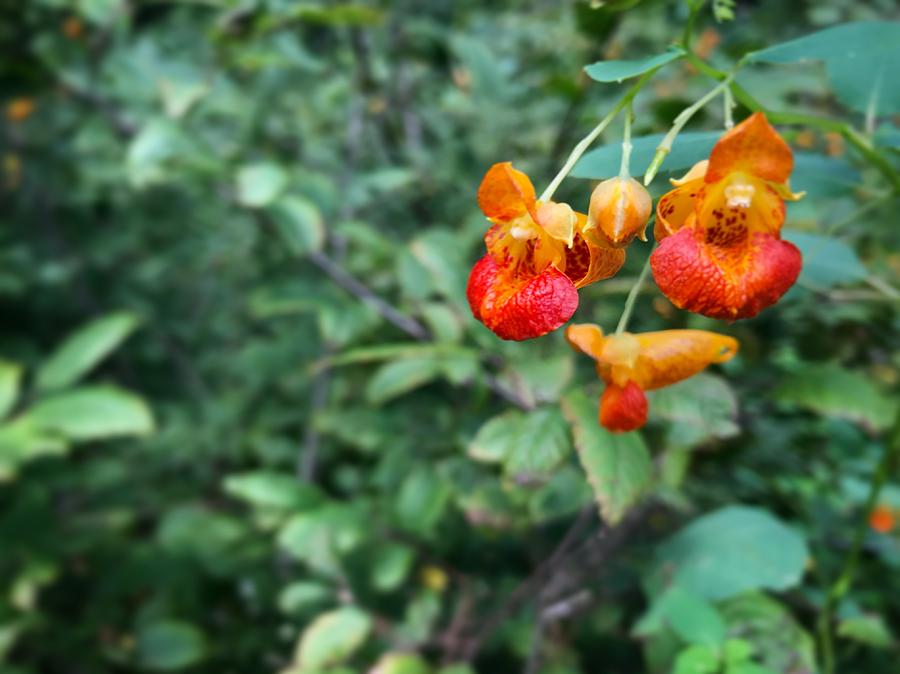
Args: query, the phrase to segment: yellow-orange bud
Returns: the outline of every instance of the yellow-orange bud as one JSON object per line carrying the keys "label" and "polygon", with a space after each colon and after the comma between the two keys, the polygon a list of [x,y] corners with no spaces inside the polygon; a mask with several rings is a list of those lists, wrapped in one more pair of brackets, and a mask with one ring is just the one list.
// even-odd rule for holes
{"label": "yellow-orange bud", "polygon": [[645,231],[652,209],[652,200],[646,188],[632,177],[616,177],[602,182],[595,188],[591,196],[588,217],[587,231],[608,246],[619,248],[627,246],[637,234],[641,240],[646,241]]}

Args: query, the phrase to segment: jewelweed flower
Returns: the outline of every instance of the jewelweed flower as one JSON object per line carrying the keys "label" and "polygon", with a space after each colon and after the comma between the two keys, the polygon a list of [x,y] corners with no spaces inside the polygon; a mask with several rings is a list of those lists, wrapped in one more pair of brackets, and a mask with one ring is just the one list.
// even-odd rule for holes
{"label": "jewelweed flower", "polygon": [[738,351],[738,342],[732,337],[701,330],[670,330],[633,334],[627,332],[605,336],[599,326],[592,324],[575,324],[566,328],[566,338],[572,347],[594,359],[598,375],[607,385],[600,399],[599,423],[612,432],[628,432],[642,427],[647,421],[648,403],[644,392],[674,384],[700,372],[712,363],[722,363],[731,359]]}
{"label": "jewelweed flower", "polygon": [[646,188],[632,177],[616,177],[601,182],[594,190],[591,195],[586,233],[589,238],[597,237],[601,245],[617,248],[626,247],[636,236],[646,242],[645,230],[652,210],[652,200]]}
{"label": "jewelweed flower", "polygon": [[791,193],[787,182],[793,166],[792,151],[759,111],[723,135],[715,145],[708,160],[700,161],[680,180],[672,181],[677,187],[659,199],[654,234],[660,244],[651,256],[651,267],[658,287],[677,307],[712,317],[732,320],[751,317],[778,301],[797,279],[802,263],[800,251],[792,244],[781,239],[780,231],[785,218],[785,200],[796,200],[803,195]]}
{"label": "jewelweed flower", "polygon": [[495,164],[487,172],[478,191],[478,204],[492,225],[485,235],[487,254],[476,263],[470,274],[467,289],[467,297],[474,316],[502,339],[523,340],[541,336],[561,326],[571,317],[578,305],[577,289],[599,280],[611,277],[621,268],[625,258],[625,252],[599,246],[584,235],[588,216],[574,211],[569,205],[550,201],[542,204],[536,197],[534,188],[527,175],[515,169],[508,162]]}
{"label": "jewelweed flower", "polygon": [[894,512],[888,507],[884,505],[878,505],[871,512],[869,518],[869,526],[875,532],[884,534],[889,533],[894,529],[896,522],[896,518]]}

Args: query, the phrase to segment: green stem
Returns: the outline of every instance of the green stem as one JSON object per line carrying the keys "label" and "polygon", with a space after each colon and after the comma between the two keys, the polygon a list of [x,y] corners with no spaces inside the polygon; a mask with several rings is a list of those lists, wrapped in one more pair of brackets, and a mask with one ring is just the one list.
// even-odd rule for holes
{"label": "green stem", "polygon": [[625,120],[623,136],[622,153],[619,176],[621,178],[626,178],[630,177],[630,159],[632,150],[631,135],[631,129],[633,113],[631,104],[629,103],[625,111]]}
{"label": "green stem", "polygon": [[588,148],[613,120],[623,108],[630,105],[636,95],[663,65],[645,72],[638,80],[622,97],[611,110],[574,148],[563,166],[539,198],[543,202],[551,199],[561,183],[571,171],[577,162]]}
{"label": "green stem", "polygon": [[851,589],[857,569],[871,514],[877,504],[881,491],[900,455],[900,414],[887,440],[887,446],[875,471],[864,508],[864,512],[857,524],[852,543],[839,576],[829,589],[818,618],[817,625],[822,655],[822,674],[835,674],[835,658],[832,625],[836,609],[842,599]]}
{"label": "green stem", "polygon": [[734,74],[729,74],[719,84],[690,106],[681,111],[675,119],[671,128],[658,146],[653,159],[647,169],[644,178],[644,186],[650,184],[671,149],[672,144],[679,133],[696,112],[729,87]]}
{"label": "green stem", "polygon": [[637,280],[630,290],[625,303],[622,314],[615,330],[615,334],[622,334],[626,329],[635,305],[638,296],[650,270],[650,257],[649,254]]}
{"label": "green stem", "polygon": [[[731,83],[731,89],[737,101],[753,112],[764,111],[771,122],[807,126],[830,132],[838,133],[854,146],[867,162],[880,171],[890,183],[894,191],[900,192],[900,175],[889,162],[875,150],[867,138],[848,123],[807,114],[782,111],[767,111],[762,104],[745,89],[737,83]],[[699,72],[711,78],[722,81],[728,77],[729,73],[712,67],[693,52],[688,51],[685,57]]]}

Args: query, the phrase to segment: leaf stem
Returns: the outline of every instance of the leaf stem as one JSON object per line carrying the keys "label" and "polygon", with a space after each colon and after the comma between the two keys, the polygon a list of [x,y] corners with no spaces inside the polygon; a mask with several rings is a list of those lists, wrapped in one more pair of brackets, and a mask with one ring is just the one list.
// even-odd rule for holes
{"label": "leaf stem", "polygon": [[622,109],[630,105],[636,95],[662,66],[658,66],[643,74],[638,80],[622,97],[602,120],[583,138],[575,146],[563,166],[538,199],[543,202],[551,199],[561,183],[565,179],[588,148],[615,118]]}
{"label": "leaf stem", "polygon": [[859,562],[870,516],[877,503],[882,489],[900,456],[900,414],[898,414],[887,441],[887,445],[874,473],[865,505],[863,515],[857,523],[851,547],[845,559],[841,574],[829,589],[817,622],[822,658],[822,674],[835,674],[835,657],[832,633],[832,624],[836,609],[840,601],[851,589]]}
{"label": "leaf stem", "polygon": [[637,280],[630,290],[625,302],[622,314],[615,330],[615,334],[622,334],[626,329],[635,305],[638,296],[650,270],[650,256],[648,256]]}

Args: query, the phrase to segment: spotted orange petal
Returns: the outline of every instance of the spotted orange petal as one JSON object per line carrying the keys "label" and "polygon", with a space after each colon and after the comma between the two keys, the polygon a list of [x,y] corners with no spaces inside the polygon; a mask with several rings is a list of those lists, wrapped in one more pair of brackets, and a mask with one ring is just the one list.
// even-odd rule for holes
{"label": "spotted orange petal", "polygon": [[778,235],[785,218],[785,204],[779,193],[766,182],[742,173],[732,173],[717,183],[704,185],[699,191],[696,211],[696,223],[705,231],[704,238],[709,242],[724,246],[735,240],[745,240],[749,233],[763,232]]}
{"label": "spotted orange petal", "polygon": [[635,382],[629,381],[623,388],[613,383],[607,385],[601,397],[599,412],[599,421],[601,425],[610,431],[619,433],[633,431],[645,425],[648,414],[648,401],[643,391]]}
{"label": "spotted orange petal", "polygon": [[578,305],[577,290],[568,277],[553,267],[548,267],[538,275],[518,275],[497,264],[493,257],[485,255],[473,267],[467,286],[467,297],[474,316],[502,339],[521,341],[541,336],[558,328],[571,318]]}
{"label": "spotted orange petal", "polygon": [[763,232],[747,233],[742,237],[735,237],[721,243],[707,241],[703,231],[695,227],[685,227],[675,234],[664,239],[652,254],[650,260],[655,281],[662,292],[678,307],[714,318],[733,320],[755,316],[763,309],[777,302],[796,280],[802,264],[800,251],[791,243],[780,240],[777,236]]}
{"label": "spotted orange petal", "polygon": [[792,170],[793,164],[793,157],[791,149],[770,124],[762,112],[756,112],[722,136],[714,147],[710,155],[708,169],[705,176],[706,183],[717,182],[732,172],[743,172],[764,180],[780,183],[786,182]]}
{"label": "spotted orange petal", "polygon": [[694,213],[698,196],[704,184],[702,176],[700,177],[686,180],[681,184],[661,197],[657,203],[656,214],[657,215],[654,227],[654,237],[658,242],[681,229]]}
{"label": "spotted orange petal", "polygon": [[624,250],[611,248],[597,244],[593,238],[585,235],[585,229],[587,222],[587,216],[581,213],[576,213],[577,217],[576,231],[572,247],[565,250],[565,262],[564,269],[566,274],[578,289],[597,281],[612,277],[620,270],[624,263],[626,255]]}
{"label": "spotted orange petal", "polygon": [[479,206],[489,219],[502,222],[511,220],[529,213],[533,219],[537,220],[535,189],[529,177],[524,173],[513,168],[510,162],[496,163],[487,171],[479,188],[477,197]]}

